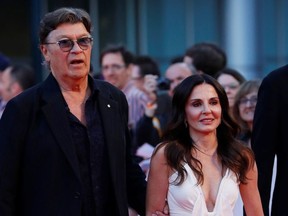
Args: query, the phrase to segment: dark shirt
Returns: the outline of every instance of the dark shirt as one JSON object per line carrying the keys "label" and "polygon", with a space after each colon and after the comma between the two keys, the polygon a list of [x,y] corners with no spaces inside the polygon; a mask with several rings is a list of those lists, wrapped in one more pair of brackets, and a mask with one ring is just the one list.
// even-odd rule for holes
{"label": "dark shirt", "polygon": [[97,105],[96,97],[97,91],[93,91],[93,84],[91,81],[89,86],[92,90],[92,94],[88,99],[85,105],[85,115],[87,124],[85,127],[67,108],[72,133],[73,143],[79,164],[82,189],[81,195],[82,207],[82,216],[86,216],[95,215],[99,216],[104,215],[116,215],[114,211],[115,209],[115,203],[111,180],[111,177],[108,168],[109,164],[107,156],[107,151],[104,138],[102,124]]}

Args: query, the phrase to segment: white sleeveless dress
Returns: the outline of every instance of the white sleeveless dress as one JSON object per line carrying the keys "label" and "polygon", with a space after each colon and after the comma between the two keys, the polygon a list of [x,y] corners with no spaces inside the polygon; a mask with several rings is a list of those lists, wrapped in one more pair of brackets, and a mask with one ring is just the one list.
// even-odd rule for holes
{"label": "white sleeveless dress", "polygon": [[235,173],[228,169],[222,179],[219,187],[214,209],[211,213],[207,209],[205,199],[202,190],[201,185],[197,185],[197,180],[192,170],[187,163],[184,166],[187,172],[187,176],[184,182],[180,185],[176,186],[174,181],[177,177],[177,172],[171,175],[169,179],[169,186],[168,191],[167,198],[170,214],[170,216],[233,216],[233,209],[238,198],[239,194],[239,185]]}

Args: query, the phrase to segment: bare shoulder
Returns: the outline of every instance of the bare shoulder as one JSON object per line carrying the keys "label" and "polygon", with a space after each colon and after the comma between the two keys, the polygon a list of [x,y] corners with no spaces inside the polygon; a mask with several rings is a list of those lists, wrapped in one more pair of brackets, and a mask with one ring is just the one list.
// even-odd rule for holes
{"label": "bare shoulder", "polygon": [[169,165],[166,155],[166,150],[168,143],[161,143],[157,145],[155,149],[151,159],[150,166],[151,170],[156,170],[158,174],[160,173],[165,174],[166,177],[171,175],[172,172],[173,174],[173,170]]}
{"label": "bare shoulder", "polygon": [[166,164],[167,160],[166,159],[165,153],[166,145],[168,143],[159,143],[155,148],[155,149],[152,156],[152,161],[162,162]]}

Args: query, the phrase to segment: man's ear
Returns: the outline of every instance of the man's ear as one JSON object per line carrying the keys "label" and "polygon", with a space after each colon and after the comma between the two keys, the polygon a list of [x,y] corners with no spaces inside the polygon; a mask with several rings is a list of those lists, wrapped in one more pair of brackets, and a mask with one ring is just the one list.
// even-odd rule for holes
{"label": "man's ear", "polygon": [[46,46],[42,44],[43,45],[39,45],[41,46],[39,47],[42,54],[46,62],[49,62],[50,60],[49,52],[48,51],[47,46]]}

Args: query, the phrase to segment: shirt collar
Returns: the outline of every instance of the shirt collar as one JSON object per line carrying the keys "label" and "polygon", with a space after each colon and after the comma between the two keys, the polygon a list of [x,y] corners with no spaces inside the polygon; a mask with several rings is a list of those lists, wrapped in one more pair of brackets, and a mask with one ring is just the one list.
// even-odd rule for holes
{"label": "shirt collar", "polygon": [[94,78],[89,75],[88,76],[88,85],[91,91],[91,97],[94,97],[97,93],[98,95],[99,90],[95,84],[94,79]]}

